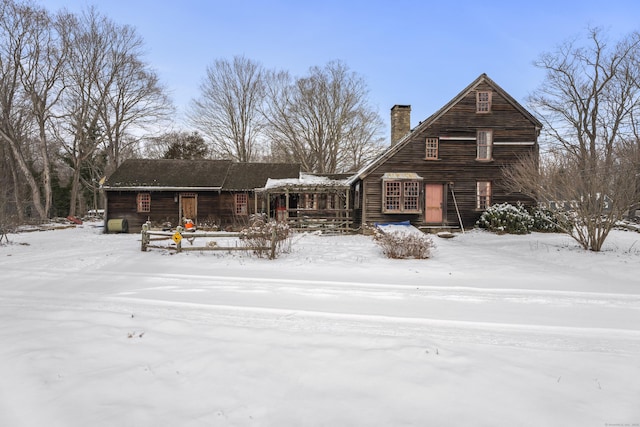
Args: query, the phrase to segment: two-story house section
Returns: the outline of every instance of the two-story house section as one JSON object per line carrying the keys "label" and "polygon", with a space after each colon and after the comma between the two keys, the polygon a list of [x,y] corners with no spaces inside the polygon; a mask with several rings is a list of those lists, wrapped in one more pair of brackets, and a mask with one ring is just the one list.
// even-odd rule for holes
{"label": "two-story house section", "polygon": [[503,202],[533,204],[533,200],[519,193],[512,192],[504,182],[503,171],[529,154],[538,155],[538,137],[542,126],[539,121],[485,74],[482,74],[447,104],[412,130],[410,126],[410,105],[396,105],[391,110],[391,147],[352,177],[351,182],[354,193],[354,214],[356,221],[363,223],[409,221],[420,228],[456,228],[473,226],[484,210],[490,205]]}

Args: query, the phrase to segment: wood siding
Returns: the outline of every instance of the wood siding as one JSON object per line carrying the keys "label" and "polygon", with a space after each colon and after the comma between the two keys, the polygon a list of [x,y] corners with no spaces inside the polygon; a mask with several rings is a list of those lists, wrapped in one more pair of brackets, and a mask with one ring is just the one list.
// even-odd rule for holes
{"label": "wood siding", "polygon": [[[457,226],[459,222],[451,190],[453,189],[464,227],[472,227],[483,211],[476,209],[476,181],[490,181],[492,186],[492,204],[506,202],[513,203],[520,202],[530,205],[534,201],[522,195],[510,193],[505,187],[503,169],[516,162],[522,157],[538,150],[537,143],[532,145],[516,144],[498,145],[502,143],[524,143],[537,141],[538,128],[508,101],[491,87],[481,83],[476,89],[493,91],[491,113],[476,114],[476,91],[470,92],[427,127],[411,135],[409,140],[391,157],[374,169],[365,177],[361,186],[364,190],[363,198],[364,218],[367,223],[410,220],[416,226],[426,226],[424,211],[424,184],[443,184],[445,193],[443,220],[443,225]],[[385,173],[404,173],[415,172],[424,179],[421,199],[423,214],[382,214],[382,178]],[[492,161],[476,161],[477,154],[475,138],[478,130],[491,130],[493,134]],[[427,137],[440,138],[438,160],[425,160]]]}
{"label": "wood siding", "polygon": [[[179,202],[175,201],[179,192],[150,192],[151,198],[151,207],[148,213],[137,212],[136,195],[145,191],[108,191],[107,195],[106,214],[106,222],[111,219],[126,219],[128,223],[128,231],[132,233],[141,231],[143,224],[147,221],[158,226],[169,221],[173,227],[181,224],[179,209]],[[195,192],[197,196],[197,218],[193,219],[197,227],[210,226],[214,224],[224,228],[248,225],[248,218],[255,210],[253,193],[248,193],[248,215],[235,215],[235,208],[234,193],[229,192],[205,191]]]}

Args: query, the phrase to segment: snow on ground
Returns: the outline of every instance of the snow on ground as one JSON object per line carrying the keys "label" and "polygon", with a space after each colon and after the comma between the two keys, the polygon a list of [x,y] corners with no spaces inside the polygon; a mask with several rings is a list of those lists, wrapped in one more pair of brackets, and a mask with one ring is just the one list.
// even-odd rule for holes
{"label": "snow on ground", "polygon": [[295,235],[290,252],[271,262],[242,253],[196,252],[173,254],[158,250],[140,251],[139,235],[105,235],[95,222],[77,228],[10,235],[11,244],[0,247],[0,426],[14,426],[566,426],[640,425],[640,233],[614,231],[601,253],[583,252],[569,237],[558,235],[498,236],[476,230],[450,239],[437,239],[433,258],[426,260],[388,260],[368,236]]}

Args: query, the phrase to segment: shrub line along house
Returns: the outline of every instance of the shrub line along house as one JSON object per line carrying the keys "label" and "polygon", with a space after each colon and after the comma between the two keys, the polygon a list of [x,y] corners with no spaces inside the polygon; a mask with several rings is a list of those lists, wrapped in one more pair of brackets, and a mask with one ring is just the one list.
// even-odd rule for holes
{"label": "shrub line along house", "polygon": [[365,224],[406,221],[424,230],[472,226],[490,204],[506,202],[532,205],[535,201],[520,193],[510,191],[503,178],[503,170],[528,155],[537,155],[539,149],[537,140],[542,126],[540,122],[486,75],[482,74],[448,103],[412,130],[410,126],[410,105],[396,105],[391,110],[391,147],[355,174],[318,176],[301,172],[298,164],[236,163],[226,160],[127,160],[106,181],[103,187],[106,198],[105,224],[114,219],[126,220],[130,231],[139,231],[144,222],[171,222],[174,226],[188,218],[200,225],[212,222],[221,227],[246,224],[252,213],[264,213],[270,218],[288,221],[293,228],[321,227],[349,231]]}

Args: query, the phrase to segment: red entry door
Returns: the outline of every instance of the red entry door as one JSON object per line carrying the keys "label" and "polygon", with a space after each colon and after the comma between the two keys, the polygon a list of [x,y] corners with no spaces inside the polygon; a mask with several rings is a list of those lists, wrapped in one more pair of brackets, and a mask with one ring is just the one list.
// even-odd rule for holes
{"label": "red entry door", "polygon": [[442,223],[443,219],[443,184],[425,184],[425,221],[428,223]]}

